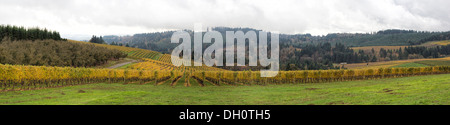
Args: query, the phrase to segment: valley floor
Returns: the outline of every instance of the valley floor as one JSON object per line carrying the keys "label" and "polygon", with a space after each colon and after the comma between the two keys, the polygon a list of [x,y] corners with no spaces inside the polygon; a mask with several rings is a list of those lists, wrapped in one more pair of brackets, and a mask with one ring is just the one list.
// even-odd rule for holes
{"label": "valley floor", "polygon": [[0,92],[0,105],[20,105],[24,104],[39,105],[265,105],[269,104],[280,105],[388,105],[396,104],[405,105],[450,105],[450,74],[435,75],[395,78],[359,81],[304,84],[268,85],[266,86],[255,85],[249,86],[207,86],[203,87],[197,86],[186,87],[182,86],[171,86],[165,85],[155,86],[152,84],[141,85],[135,84],[129,84],[125,85],[120,83],[106,84],[108,83],[93,84],[25,91],[16,91]]}

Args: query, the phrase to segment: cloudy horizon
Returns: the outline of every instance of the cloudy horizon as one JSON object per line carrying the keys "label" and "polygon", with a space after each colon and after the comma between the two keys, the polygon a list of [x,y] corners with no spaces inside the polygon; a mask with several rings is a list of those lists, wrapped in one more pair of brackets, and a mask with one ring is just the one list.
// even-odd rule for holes
{"label": "cloudy horizon", "polygon": [[423,31],[450,31],[450,8],[446,7],[450,4],[449,0],[317,0],[268,0],[264,1],[258,0],[126,0],[10,0],[2,0],[0,7],[0,24],[5,24],[29,27],[40,27],[58,31],[66,38],[82,38],[94,35],[131,35],[137,33],[144,33],[183,29],[193,29],[194,23],[201,23],[203,28],[220,26],[231,27],[246,27],[289,34],[301,34],[310,33],[314,35],[325,35],[329,33],[360,33],[373,32],[386,29],[403,29]]}

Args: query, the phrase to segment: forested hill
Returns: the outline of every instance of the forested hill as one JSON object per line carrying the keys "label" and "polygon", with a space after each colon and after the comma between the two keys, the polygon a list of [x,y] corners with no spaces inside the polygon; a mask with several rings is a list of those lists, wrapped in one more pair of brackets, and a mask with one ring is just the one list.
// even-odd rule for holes
{"label": "forested hill", "polygon": [[333,44],[337,43],[341,43],[347,46],[353,47],[368,46],[397,46],[418,45],[429,41],[446,40],[450,39],[450,32],[427,32],[423,31],[403,30],[382,30],[384,31],[379,31],[375,33],[336,33],[328,34],[324,36],[312,36],[308,34],[304,35],[284,35],[280,36],[280,42],[287,46],[292,45],[295,47],[299,47],[304,46],[305,42],[307,44],[329,43]]}
{"label": "forested hill", "polygon": [[170,53],[172,49],[176,47],[177,45],[170,42],[170,39],[173,33],[173,30],[168,32],[148,33],[136,34],[132,36],[103,36],[103,39],[106,43],[116,45],[124,45],[128,44],[131,48],[132,47],[151,50],[160,52],[165,53]]}
{"label": "forested hill", "polygon": [[45,66],[61,66],[84,67],[88,67],[103,64],[112,59],[117,59],[126,57],[127,55],[117,50],[108,49],[104,47],[78,43],[73,43],[61,38],[58,32],[54,31],[49,31],[45,29],[33,28],[27,29],[22,27],[12,26],[6,26],[2,25],[0,28],[0,64],[26,65]]}
{"label": "forested hill", "polygon": [[[295,48],[300,48],[304,47],[308,44],[331,43],[333,46],[336,43],[340,43],[350,47],[369,46],[381,46],[416,45],[424,43],[430,41],[442,40],[446,40],[450,39],[450,32],[431,32],[407,30],[400,30],[393,29],[389,30],[385,30],[371,33],[332,33],[327,35],[321,36],[315,36],[308,34],[297,34],[293,35],[283,34],[280,35],[280,44],[282,48],[292,46]],[[166,32],[148,33],[136,34],[132,36],[103,36],[103,39],[108,43],[122,44],[124,45],[128,43],[131,47],[146,49],[157,51],[165,53],[170,53],[172,49],[178,45],[170,43],[170,38],[174,31],[168,31]],[[261,31],[256,29],[248,28],[238,28],[218,27],[213,28],[213,30],[221,32],[223,34],[227,31],[236,31],[240,30],[244,32],[252,30],[257,31]]]}

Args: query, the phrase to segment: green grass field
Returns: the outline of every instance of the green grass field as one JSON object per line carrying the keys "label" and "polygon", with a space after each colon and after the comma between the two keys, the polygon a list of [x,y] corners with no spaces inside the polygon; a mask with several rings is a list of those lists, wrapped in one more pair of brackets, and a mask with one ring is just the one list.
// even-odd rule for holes
{"label": "green grass field", "polygon": [[448,60],[424,60],[420,61],[418,61],[407,63],[400,64],[398,65],[392,66],[389,68],[399,68],[416,67],[421,67],[438,66],[450,66],[450,61]]}
{"label": "green grass field", "polygon": [[209,86],[201,87],[194,85],[190,87],[161,85],[155,86],[152,84],[141,85],[137,84],[129,84],[125,85],[120,83],[107,84],[105,83],[74,86],[36,90],[0,92],[0,104],[5,105],[20,105],[24,104],[41,105],[140,105],[265,105],[269,104],[292,105],[338,105],[343,104],[356,105],[389,105],[393,104],[418,105],[450,105],[450,74],[436,75],[383,79],[360,81],[338,82],[326,83],[304,84],[271,85],[263,86],[254,85],[250,86]]}
{"label": "green grass field", "polygon": [[450,61],[446,60],[428,60],[424,61],[419,61],[414,63],[416,63],[430,66],[450,66]]}
{"label": "green grass field", "polygon": [[427,67],[430,65],[427,65],[419,63],[411,62],[413,63],[408,63],[402,64],[395,66],[390,67],[392,68],[400,68],[415,67]]}

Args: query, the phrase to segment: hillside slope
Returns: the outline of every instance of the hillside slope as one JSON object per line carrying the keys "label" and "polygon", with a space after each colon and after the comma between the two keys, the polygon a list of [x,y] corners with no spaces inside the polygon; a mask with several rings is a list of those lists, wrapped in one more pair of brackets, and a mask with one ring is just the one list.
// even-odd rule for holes
{"label": "hillside slope", "polygon": [[97,46],[105,47],[111,49],[118,50],[124,53],[128,54],[128,57],[139,58],[146,58],[150,59],[157,60],[162,56],[162,54],[158,52],[144,49],[134,48],[121,46],[117,46],[104,44],[99,44],[86,42],[71,40],[67,40],[70,42],[86,44],[89,44]]}
{"label": "hillside slope", "polygon": [[84,67],[90,67],[104,64],[110,60],[115,60],[126,57],[126,55],[116,50],[107,49],[104,47],[74,43],[65,41],[57,40],[52,40],[48,39],[44,40],[14,40],[4,39],[0,41],[0,63],[3,64],[28,65],[43,66],[61,66]]}

